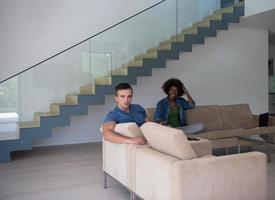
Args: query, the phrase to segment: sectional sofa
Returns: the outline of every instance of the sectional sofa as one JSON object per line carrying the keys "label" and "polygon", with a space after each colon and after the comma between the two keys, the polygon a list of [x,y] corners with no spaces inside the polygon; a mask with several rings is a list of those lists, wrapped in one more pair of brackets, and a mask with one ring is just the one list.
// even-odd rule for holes
{"label": "sectional sofa", "polygon": [[[212,155],[211,143],[206,139],[202,139],[199,141],[188,141],[182,131],[157,124],[152,122],[147,122],[139,128],[134,123],[118,124],[114,130],[118,133],[130,137],[140,136],[144,135],[148,141],[148,145],[118,144],[112,143],[103,139],[103,169],[105,176],[105,182],[109,175],[117,180],[131,191],[131,200],[137,196],[142,199],[151,200],[222,200],[241,200],[245,199],[256,200],[262,200],[266,199],[267,180],[267,168],[266,155],[259,152],[253,152],[216,157]],[[106,181],[104,186],[108,188]]]}

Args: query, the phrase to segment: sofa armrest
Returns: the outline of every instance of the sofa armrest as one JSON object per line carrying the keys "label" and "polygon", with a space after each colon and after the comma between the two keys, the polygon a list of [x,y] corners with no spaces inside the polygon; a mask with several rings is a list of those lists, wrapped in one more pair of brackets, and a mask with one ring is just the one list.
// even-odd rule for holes
{"label": "sofa armrest", "polygon": [[198,157],[202,157],[206,155],[212,155],[212,148],[211,143],[210,141],[206,139],[200,138],[200,140],[198,141],[190,141],[190,143],[195,152],[197,156]]}
{"label": "sofa armrest", "polygon": [[257,200],[266,199],[267,185],[267,168],[266,155],[259,152],[248,152],[250,153],[237,154],[226,156],[203,158],[181,161],[174,163],[171,169],[172,176],[171,176],[173,188],[172,189],[172,199],[181,199],[183,196],[185,200],[198,200],[202,199],[207,200],[218,199],[229,200],[236,199],[234,200],[244,199]]}
{"label": "sofa armrest", "polygon": [[122,184],[130,189],[132,188],[133,161],[133,156],[135,152],[136,149],[147,146],[149,145],[124,144],[118,144],[110,142],[104,139],[103,140],[103,146],[102,144],[103,152],[103,171],[114,178]]}

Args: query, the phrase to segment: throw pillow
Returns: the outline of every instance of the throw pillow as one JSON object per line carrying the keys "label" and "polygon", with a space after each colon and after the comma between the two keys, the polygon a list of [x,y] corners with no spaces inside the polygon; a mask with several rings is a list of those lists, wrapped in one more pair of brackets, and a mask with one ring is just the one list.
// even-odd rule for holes
{"label": "throw pillow", "polygon": [[168,127],[152,122],[147,122],[140,127],[141,130],[147,140],[149,145],[154,149],[161,152],[175,157],[182,160],[196,158],[196,154],[188,140],[183,131],[174,128]]}

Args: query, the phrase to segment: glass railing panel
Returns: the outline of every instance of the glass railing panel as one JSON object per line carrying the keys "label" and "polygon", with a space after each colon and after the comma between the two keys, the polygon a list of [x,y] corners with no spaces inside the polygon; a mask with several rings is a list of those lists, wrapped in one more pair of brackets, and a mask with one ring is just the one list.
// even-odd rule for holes
{"label": "glass railing panel", "polygon": [[20,101],[19,105],[20,111],[20,121],[32,121],[34,112],[50,112],[50,103],[60,103],[65,102],[65,96],[68,94],[79,93],[81,86],[90,84],[90,69],[89,48],[89,43],[87,42],[81,44],[43,63],[38,67],[32,69],[18,76],[18,79],[20,87],[19,96]]}
{"label": "glass railing panel", "polygon": [[178,0],[178,29],[179,33],[184,30],[192,26],[193,23],[201,21],[205,17],[210,15],[215,11],[219,9],[220,9],[220,0],[195,0],[191,1],[187,0]]}
{"label": "glass railing panel", "polygon": [[[176,33],[176,0],[168,0],[144,12],[133,18],[128,20],[117,26],[95,37],[90,40],[92,63],[92,77],[96,78],[103,75],[102,74],[105,70],[105,75],[110,74],[110,71],[120,68],[122,65],[134,60],[136,56],[145,53],[150,48],[159,46],[159,42],[167,40],[172,35]],[[102,62],[102,66],[98,64]]]}
{"label": "glass railing panel", "polygon": [[[94,85],[96,78],[110,75],[115,70],[130,62],[135,61],[134,65],[139,65],[142,60],[144,53],[148,53],[148,49],[159,46],[161,42],[168,40],[173,36],[185,29],[192,26],[193,23],[200,21],[204,17],[212,14],[215,10],[219,9],[220,1],[216,0],[167,0],[150,9],[141,13],[102,33],[62,53],[23,73],[16,77],[5,82],[0,85],[0,113],[13,113],[7,117],[14,118],[19,118],[20,121],[33,121],[33,112],[50,112],[50,103],[65,102],[65,96],[72,93],[76,94],[80,93],[80,88],[84,86]],[[152,50],[150,56],[154,57],[156,51]]]}
{"label": "glass railing panel", "polygon": [[0,85],[0,124],[3,123],[17,122],[19,118],[19,92],[18,77],[14,77],[14,78],[8,80]]}

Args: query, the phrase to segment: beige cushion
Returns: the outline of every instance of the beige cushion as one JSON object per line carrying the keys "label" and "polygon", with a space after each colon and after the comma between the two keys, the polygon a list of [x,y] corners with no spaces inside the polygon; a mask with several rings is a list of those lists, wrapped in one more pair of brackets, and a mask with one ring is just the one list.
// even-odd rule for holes
{"label": "beige cushion", "polygon": [[275,126],[270,126],[266,127],[258,127],[249,129],[245,129],[245,135],[247,136],[251,135],[264,134],[275,134]]}
{"label": "beige cushion", "polygon": [[141,130],[147,140],[149,145],[154,149],[161,152],[175,157],[182,160],[195,158],[197,157],[187,138],[184,133],[180,130],[168,127],[152,122],[147,122],[141,126]]}
{"label": "beige cushion", "polygon": [[256,127],[253,116],[251,112],[248,104],[237,104],[235,105],[228,105],[220,106],[220,108],[223,120],[224,128],[225,129],[244,128],[252,128]]}
{"label": "beige cushion", "polygon": [[230,129],[226,130],[220,130],[205,132],[197,135],[200,137],[212,140],[214,139],[227,138],[240,136],[244,136],[245,134],[245,129]]}
{"label": "beige cushion", "polygon": [[216,105],[211,105],[207,106],[197,106],[196,108],[192,109],[186,111],[187,116],[187,120],[188,124],[190,124],[200,122],[204,124],[204,131],[219,130],[223,129],[223,123],[222,118],[219,107]]}
{"label": "beige cushion", "polygon": [[156,109],[155,107],[150,107],[152,108],[147,108],[146,111],[147,116],[149,120],[154,121],[154,116]]}
{"label": "beige cushion", "polygon": [[198,141],[190,141],[190,143],[197,156],[198,157],[202,157],[206,155],[211,155],[212,153],[212,148],[211,143],[210,141],[206,139],[200,138],[200,140]]}
{"label": "beige cushion", "polygon": [[143,135],[140,129],[137,125],[136,123],[131,122],[129,123],[120,123],[116,125],[114,131],[124,136],[131,137],[136,137],[141,136]]}
{"label": "beige cushion", "polygon": [[222,148],[236,147],[238,146],[238,142],[239,142],[238,138],[225,138],[223,139],[219,139],[211,140],[211,145],[213,149]]}

